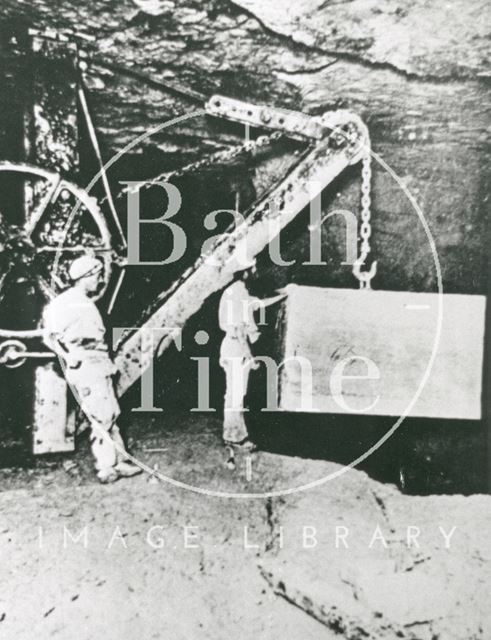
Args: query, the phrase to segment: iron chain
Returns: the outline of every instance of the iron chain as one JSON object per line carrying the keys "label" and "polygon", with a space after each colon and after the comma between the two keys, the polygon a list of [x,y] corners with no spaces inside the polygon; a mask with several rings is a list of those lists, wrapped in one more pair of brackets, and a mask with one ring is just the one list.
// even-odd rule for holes
{"label": "iron chain", "polygon": [[361,195],[361,217],[362,221],[360,231],[361,241],[362,239],[361,248],[362,260],[363,262],[371,250],[369,241],[372,233],[371,224],[371,157],[370,152],[368,149],[362,159],[362,172]]}
{"label": "iron chain", "polygon": [[264,135],[259,137],[254,141],[247,141],[242,144],[216,153],[172,171],[162,173],[148,180],[142,181],[136,185],[126,188],[117,195],[118,200],[128,193],[133,193],[141,189],[148,189],[160,182],[167,182],[205,169],[213,166],[218,162],[223,163],[230,162],[242,154],[250,155],[255,151],[261,148],[272,145],[285,136],[282,132],[275,132],[268,136]]}
{"label": "iron chain", "polygon": [[353,266],[353,273],[359,282],[361,289],[371,289],[371,281],[377,273],[377,261],[373,261],[368,270],[361,270],[369,253],[371,252],[370,239],[372,233],[371,220],[371,156],[369,139],[367,136],[365,151],[362,157],[361,196],[361,220],[360,235],[361,241],[360,250],[360,254]]}

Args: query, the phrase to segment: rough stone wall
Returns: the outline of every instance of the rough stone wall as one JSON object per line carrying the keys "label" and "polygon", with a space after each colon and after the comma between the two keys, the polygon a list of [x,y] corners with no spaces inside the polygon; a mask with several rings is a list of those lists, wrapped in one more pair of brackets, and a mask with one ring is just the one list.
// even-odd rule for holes
{"label": "rough stone wall", "polygon": [[[436,242],[442,267],[444,288],[452,292],[484,293],[485,289],[486,204],[489,192],[485,168],[489,160],[489,117],[486,25],[489,6],[481,0],[440,3],[435,0],[418,0],[409,6],[396,0],[339,2],[318,0],[270,2],[255,0],[158,1],[154,0],[76,2],[72,0],[33,0],[22,2],[3,0],[0,18],[21,18],[38,27],[70,28],[96,38],[86,45],[92,56],[89,85],[95,117],[107,154],[117,150],[151,126],[197,106],[115,70],[113,63],[167,82],[179,82],[203,94],[219,93],[315,113],[335,108],[349,108],[359,113],[370,126],[374,149],[394,170],[420,203]],[[423,228],[395,181],[380,167],[374,167],[374,257],[379,258],[378,288],[435,291],[435,270]],[[238,143],[243,131],[196,119],[144,143],[147,175],[205,154],[225,143]],[[291,267],[287,273],[273,273],[276,280],[353,286],[349,267],[340,266],[343,243],[343,226],[332,219],[323,231],[328,267]],[[326,206],[355,208],[358,196],[358,169],[342,177],[325,196]],[[308,237],[304,220],[285,235],[285,258],[308,258]]]}

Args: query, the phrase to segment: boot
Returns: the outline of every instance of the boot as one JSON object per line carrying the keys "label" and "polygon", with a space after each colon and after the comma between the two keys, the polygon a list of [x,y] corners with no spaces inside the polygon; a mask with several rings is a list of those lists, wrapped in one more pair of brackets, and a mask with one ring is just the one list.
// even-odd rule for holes
{"label": "boot", "polygon": [[118,480],[120,476],[118,472],[112,466],[108,469],[103,469],[97,472],[97,477],[100,483],[104,484],[108,484],[113,483]]}
{"label": "boot", "polygon": [[114,468],[117,474],[121,477],[132,477],[142,473],[142,469],[135,464],[129,461],[120,461]]}

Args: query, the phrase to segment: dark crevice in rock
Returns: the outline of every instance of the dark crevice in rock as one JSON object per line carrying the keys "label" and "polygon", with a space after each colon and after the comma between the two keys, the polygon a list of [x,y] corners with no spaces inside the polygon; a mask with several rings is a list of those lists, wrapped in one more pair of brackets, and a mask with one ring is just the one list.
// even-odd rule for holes
{"label": "dark crevice in rock", "polygon": [[391,533],[395,533],[395,529],[391,526],[390,519],[388,515],[386,505],[382,497],[377,494],[373,489],[371,492],[377,505],[378,506],[387,525],[390,529]]}
{"label": "dark crevice in rock", "polygon": [[216,31],[221,33],[233,31],[234,30],[240,28],[246,24],[249,20],[250,19],[249,17],[245,17],[244,19],[234,24],[225,27],[219,28],[220,27],[215,28]]}
{"label": "dark crevice in rock", "polygon": [[280,542],[282,535],[280,531],[281,518],[285,508],[285,501],[281,498],[276,498],[268,497],[265,502],[266,516],[266,523],[268,527],[269,536],[265,545],[265,551],[275,553],[279,551],[281,547],[281,542]]}
{"label": "dark crevice in rock", "polygon": [[338,62],[338,59],[334,59],[329,61],[326,63],[313,68],[303,68],[294,70],[290,70],[278,68],[271,69],[275,72],[282,73],[289,75],[315,74],[321,72],[330,67]]}
{"label": "dark crevice in rock", "polygon": [[274,517],[273,504],[273,499],[270,497],[266,499],[265,507],[266,511],[266,520],[270,533],[270,537],[266,544],[266,551],[270,551],[274,547],[275,543],[276,534]]}

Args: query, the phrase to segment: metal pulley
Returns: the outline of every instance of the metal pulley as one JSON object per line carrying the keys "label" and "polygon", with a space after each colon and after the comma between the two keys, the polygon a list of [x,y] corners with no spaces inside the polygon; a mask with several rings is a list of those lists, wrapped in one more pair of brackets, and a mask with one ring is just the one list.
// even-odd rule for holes
{"label": "metal pulley", "polygon": [[[88,251],[100,257],[104,267],[104,286],[98,294],[99,299],[106,291],[112,270],[113,252],[110,233],[105,219],[95,199],[88,196],[86,192],[74,184],[61,178],[59,174],[22,163],[0,162],[0,174],[5,173],[20,175],[25,184],[25,191],[33,193],[32,199],[35,205],[30,212],[24,225],[17,227],[3,223],[0,231],[4,236],[0,253],[3,263],[3,272],[0,279],[0,302],[16,286],[28,279],[42,296],[48,298],[66,285],[65,273],[68,260]],[[9,338],[30,337],[37,335],[35,329],[27,335],[23,331],[1,328],[0,336]],[[83,216],[89,216],[84,219],[85,227],[81,221]]]}

